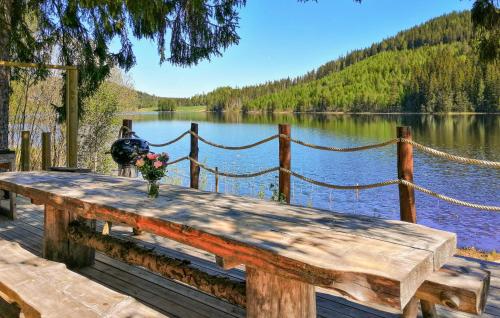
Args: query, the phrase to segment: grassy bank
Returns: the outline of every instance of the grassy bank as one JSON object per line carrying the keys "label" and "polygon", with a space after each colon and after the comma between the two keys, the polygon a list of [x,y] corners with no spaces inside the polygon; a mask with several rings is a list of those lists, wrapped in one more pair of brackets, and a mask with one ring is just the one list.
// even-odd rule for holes
{"label": "grassy bank", "polygon": [[461,248],[457,249],[457,251],[456,255],[474,258],[480,259],[488,261],[496,262],[500,263],[500,254],[495,251],[488,252],[476,249],[477,248],[471,247],[467,247],[469,248]]}

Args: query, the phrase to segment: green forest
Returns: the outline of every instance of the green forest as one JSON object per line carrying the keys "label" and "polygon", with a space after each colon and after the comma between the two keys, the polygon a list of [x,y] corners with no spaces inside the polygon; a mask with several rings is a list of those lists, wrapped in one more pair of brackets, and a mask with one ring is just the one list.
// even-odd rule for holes
{"label": "green forest", "polygon": [[207,94],[193,96],[189,99],[166,99],[162,103],[202,105],[213,111],[247,111],[347,112],[500,112],[500,69],[498,59],[488,63],[479,61],[474,38],[470,12],[466,12],[456,12],[433,19],[386,39],[367,48],[353,51],[338,59],[331,61],[304,75],[296,78],[288,78],[257,85],[239,88],[221,87]]}

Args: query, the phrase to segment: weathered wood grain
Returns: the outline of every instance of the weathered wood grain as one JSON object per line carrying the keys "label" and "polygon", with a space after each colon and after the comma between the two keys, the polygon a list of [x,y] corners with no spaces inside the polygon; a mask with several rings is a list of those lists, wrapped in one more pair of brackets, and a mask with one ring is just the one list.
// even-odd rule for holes
{"label": "weathered wood grain", "polygon": [[246,281],[247,307],[246,318],[279,318],[283,317],[292,318],[312,318],[316,317],[316,298],[314,286],[303,282],[284,278],[280,276],[271,274],[264,271],[247,266],[246,271]]}
{"label": "weathered wood grain", "polygon": [[[46,259],[59,262],[64,262],[69,268],[79,268],[93,264],[95,251],[88,247],[79,245],[74,243],[68,239],[68,231],[69,223],[79,217],[76,214],[67,209],[59,209],[46,203],[44,213],[44,234],[43,255]],[[90,221],[89,224],[95,228],[95,222]]]}
{"label": "weathered wood grain", "polygon": [[141,304],[134,299],[111,290],[69,270],[62,264],[49,261],[38,257],[23,249],[16,243],[0,240],[0,294],[17,304],[26,318],[41,317],[47,318],[66,317],[92,318],[97,317],[165,317],[159,313]]}
{"label": "weathered wood grain", "polygon": [[225,258],[231,258],[269,273],[333,289],[352,299],[402,309],[429,275],[447,261],[453,254],[456,242],[456,235],[413,224],[396,221],[376,220],[354,216],[346,216],[318,210],[282,205],[251,199],[205,192],[167,185],[162,186],[160,197],[154,201],[146,198],[146,184],[140,180],[94,175],[33,172],[5,174],[0,175],[0,187],[42,200],[60,208],[71,208],[80,215],[90,218],[122,223],[199,248]]}
{"label": "weathered wood grain", "polygon": [[442,305],[454,310],[474,314],[481,314],[485,306],[490,283],[490,273],[480,267],[477,263],[466,260],[462,258],[454,257],[444,266],[438,271],[430,275],[430,276],[418,290],[416,296],[432,303]]}

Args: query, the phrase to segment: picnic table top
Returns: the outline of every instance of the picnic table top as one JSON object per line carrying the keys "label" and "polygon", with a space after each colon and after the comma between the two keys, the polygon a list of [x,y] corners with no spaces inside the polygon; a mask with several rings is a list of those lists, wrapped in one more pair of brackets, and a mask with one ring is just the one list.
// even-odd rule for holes
{"label": "picnic table top", "polygon": [[202,249],[237,263],[241,263],[261,270],[332,289],[355,300],[401,309],[405,306],[422,283],[453,256],[456,246],[456,234],[405,222],[338,213],[259,200],[245,197],[207,192],[171,185],[162,185],[158,199],[147,199],[145,182],[137,179],[90,174],[55,172],[12,172],[0,174],[0,187],[29,197],[38,204],[48,204],[61,208],[70,208],[85,217],[122,223]]}

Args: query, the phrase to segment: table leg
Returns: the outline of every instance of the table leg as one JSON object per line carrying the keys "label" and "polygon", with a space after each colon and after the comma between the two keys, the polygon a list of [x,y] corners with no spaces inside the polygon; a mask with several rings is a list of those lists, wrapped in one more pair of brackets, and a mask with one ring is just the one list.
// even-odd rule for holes
{"label": "table leg", "polygon": [[[60,209],[50,205],[45,205],[44,232],[44,236],[43,255],[46,259],[59,262],[63,262],[70,268],[76,268],[88,266],[94,264],[95,250],[84,246],[75,244],[68,240],[67,234],[69,223],[78,218],[72,211]],[[95,221],[87,221],[91,227],[95,229]]]}
{"label": "table leg", "polygon": [[405,307],[401,316],[401,318],[416,318],[418,314],[418,300],[416,297],[412,297],[412,298]]}
{"label": "table leg", "polygon": [[316,298],[314,286],[306,283],[286,278],[273,274],[267,273],[258,269],[253,268],[246,266],[246,273],[247,318],[278,318],[282,317],[293,318],[309,318],[316,317]]}
{"label": "table leg", "polygon": [[[0,191],[0,212],[8,218],[12,220],[16,219],[16,194],[12,192],[6,191]],[[13,160],[6,168],[10,171],[15,171],[15,163]],[[8,206],[4,206],[2,203],[4,194],[8,201]]]}
{"label": "table leg", "polygon": [[422,314],[423,318],[438,318],[438,316],[436,310],[435,304],[425,300],[420,300]]}

